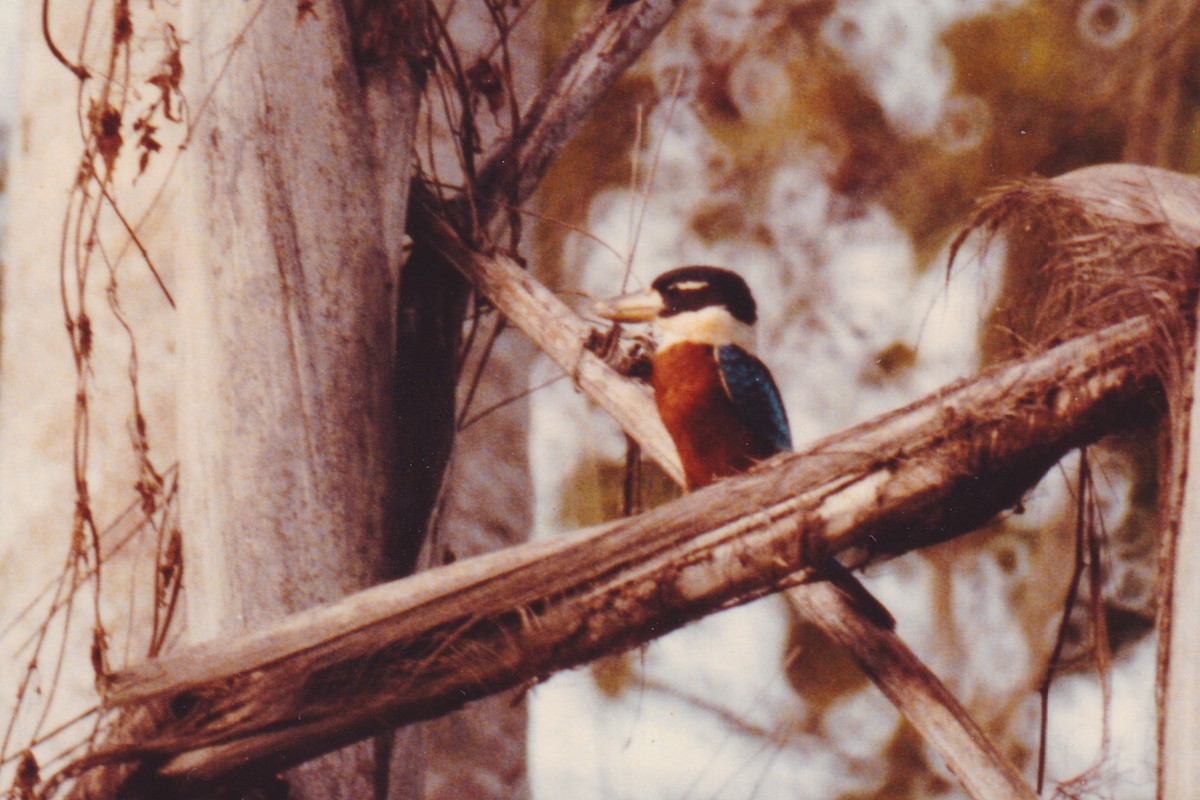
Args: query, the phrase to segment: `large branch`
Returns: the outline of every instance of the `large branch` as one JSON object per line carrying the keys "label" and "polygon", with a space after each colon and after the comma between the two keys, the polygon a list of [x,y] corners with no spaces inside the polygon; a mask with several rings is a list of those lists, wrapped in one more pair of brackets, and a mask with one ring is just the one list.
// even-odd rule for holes
{"label": "large branch", "polygon": [[[790,590],[786,595],[796,611],[849,651],[858,664],[940,754],[974,800],[1031,800],[1035,794],[1014,766],[998,751],[944,685],[891,630],[878,627],[874,619],[877,615],[830,582],[819,581]],[[442,255],[563,369],[571,375],[581,390],[619,423],[624,431],[682,487],[682,470],[676,450],[660,420],[649,390],[641,383],[621,379],[585,346],[593,331],[550,292],[509,260],[484,257],[466,247],[446,224],[434,219],[435,240]]]}
{"label": "large branch", "polygon": [[160,731],[139,744],[92,755],[85,764],[144,758],[140,779],[161,790],[198,792],[233,775],[279,768],[373,732],[443,713],[472,699],[650,640],[714,610],[742,603],[799,580],[827,554],[856,546],[895,553],[962,533],[1010,506],[1064,453],[1143,417],[1156,383],[1143,357],[1155,334],[1154,320],[1139,317],[1067,343],[1029,361],[999,367],[757,469],[634,518],[466,561],[372,589],[242,638],[198,647],[112,676],[106,695],[109,705],[152,704],[162,719]]}

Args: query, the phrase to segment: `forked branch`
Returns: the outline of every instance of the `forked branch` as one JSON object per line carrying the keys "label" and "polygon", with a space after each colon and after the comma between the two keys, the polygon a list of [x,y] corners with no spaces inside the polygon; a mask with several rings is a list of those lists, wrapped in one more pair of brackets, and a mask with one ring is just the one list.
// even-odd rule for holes
{"label": "forked branch", "polygon": [[1146,416],[1158,380],[1138,367],[1154,333],[1154,321],[1139,317],[1063,345],[1035,359],[994,369],[748,474],[725,481],[638,517],[473,559],[375,588],[232,641],[206,644],[114,675],[105,693],[110,705],[138,705],[156,710],[160,731],[135,745],[95,753],[78,767],[135,759],[144,762],[137,781],[144,791],[200,791],[236,776],[281,768],[379,730],[444,713],[468,701],[649,640],[715,610],[741,603],[802,580],[809,566],[850,547],[897,553],[963,532],[1013,505],[1027,487],[1069,450]]}
{"label": "forked branch", "polygon": [[[1163,320],[1149,312],[1073,339],[1038,356],[990,370],[889,414],[636,518],[473,559],[375,588],[230,642],[212,643],[114,675],[106,691],[108,703],[154,719],[153,730],[134,744],[101,751],[76,764],[76,771],[107,763],[139,763],[125,792],[202,791],[218,783],[287,766],[379,730],[440,714],[471,700],[651,639],[706,614],[797,583],[829,554],[857,547],[863,554],[898,553],[963,533],[1015,504],[1025,490],[1067,451],[1161,412]],[[557,316],[550,294],[519,290],[528,276],[512,281],[473,275],[479,270],[523,271],[503,257],[486,258],[446,239],[442,254],[468,273],[501,310],[527,322],[542,313],[519,313],[513,299]],[[998,797],[1028,797],[1020,779],[1005,780],[1003,762],[986,767],[1000,781]],[[570,336],[562,352],[570,363],[592,363]],[[1115,212],[1128,215],[1131,204],[1118,203]],[[589,365],[600,381],[604,364]],[[555,331],[583,329],[552,323]]]}

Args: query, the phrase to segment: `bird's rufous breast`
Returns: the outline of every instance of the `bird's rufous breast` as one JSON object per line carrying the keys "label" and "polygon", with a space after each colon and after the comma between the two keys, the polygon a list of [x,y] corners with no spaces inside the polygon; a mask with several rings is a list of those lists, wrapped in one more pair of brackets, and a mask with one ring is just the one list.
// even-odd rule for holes
{"label": "bird's rufous breast", "polygon": [[754,453],[751,434],[740,420],[724,388],[711,345],[684,342],[675,344],[657,353],[654,360],[653,385],[659,413],[680,454],[688,489],[698,488],[721,478],[744,471],[771,453]]}

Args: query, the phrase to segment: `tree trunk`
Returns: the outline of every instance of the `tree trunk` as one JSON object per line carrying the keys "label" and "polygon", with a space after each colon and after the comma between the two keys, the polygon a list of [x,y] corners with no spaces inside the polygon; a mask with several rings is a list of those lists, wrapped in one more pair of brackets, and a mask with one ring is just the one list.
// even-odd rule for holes
{"label": "tree trunk", "polygon": [[[183,365],[179,408],[186,564],[189,576],[189,629],[192,640],[207,639],[337,598],[396,575],[385,545],[392,431],[393,310],[399,262],[397,198],[406,197],[407,185],[395,165],[411,163],[397,152],[388,176],[381,175],[376,156],[411,138],[413,104],[390,103],[386,76],[361,86],[347,21],[338,6],[306,14],[294,4],[213,2],[188,5],[182,38],[191,44],[187,74],[194,122],[190,152],[192,258],[181,271],[178,294]],[[360,745],[297,768],[290,777],[292,797],[371,797],[380,778],[371,746]]]}

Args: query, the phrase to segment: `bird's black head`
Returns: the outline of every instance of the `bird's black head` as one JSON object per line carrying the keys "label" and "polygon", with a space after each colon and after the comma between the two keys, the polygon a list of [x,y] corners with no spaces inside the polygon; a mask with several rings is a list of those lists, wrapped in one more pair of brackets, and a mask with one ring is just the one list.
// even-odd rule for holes
{"label": "bird's black head", "polygon": [[708,266],[686,266],[661,274],[650,287],[662,297],[663,307],[658,316],[663,317],[715,306],[724,306],[735,320],[752,326],[757,320],[756,304],[746,283],[740,276],[726,269]]}

